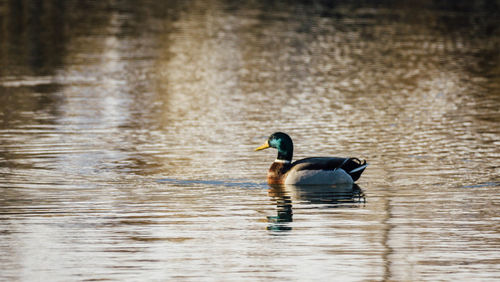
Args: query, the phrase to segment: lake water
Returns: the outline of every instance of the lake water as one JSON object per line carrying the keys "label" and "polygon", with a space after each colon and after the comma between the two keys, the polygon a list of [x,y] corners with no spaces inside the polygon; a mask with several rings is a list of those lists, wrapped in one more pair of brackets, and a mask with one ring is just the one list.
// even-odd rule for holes
{"label": "lake water", "polygon": [[[244,4],[238,1],[0,1],[0,254],[0,281],[164,281],[168,280],[189,281],[424,281],[499,281],[500,275],[500,3],[496,1],[411,1],[250,1]],[[370,164],[355,187],[270,187],[265,183],[267,170],[276,156],[274,151],[253,152],[274,131],[285,131],[295,140],[295,159],[311,156],[350,156],[366,159]]]}

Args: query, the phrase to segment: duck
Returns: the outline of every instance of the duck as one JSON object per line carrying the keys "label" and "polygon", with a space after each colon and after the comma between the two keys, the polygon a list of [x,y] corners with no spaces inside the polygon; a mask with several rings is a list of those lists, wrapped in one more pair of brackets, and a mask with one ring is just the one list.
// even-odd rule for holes
{"label": "duck", "polygon": [[301,185],[328,185],[351,184],[358,180],[365,169],[368,165],[365,159],[362,161],[357,158],[329,157],[311,157],[302,159],[292,162],[293,152],[293,142],[288,134],[281,132],[275,132],[268,138],[264,144],[256,148],[255,152],[269,148],[277,149],[278,152],[277,157],[269,169],[267,176],[267,183],[270,185],[282,184]]}

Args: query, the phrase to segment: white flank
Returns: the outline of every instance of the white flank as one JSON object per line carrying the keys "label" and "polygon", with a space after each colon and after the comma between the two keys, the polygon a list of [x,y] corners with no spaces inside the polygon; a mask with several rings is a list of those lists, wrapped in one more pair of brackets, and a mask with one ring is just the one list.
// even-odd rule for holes
{"label": "white flank", "polygon": [[287,176],[285,180],[285,184],[310,185],[324,185],[347,184],[352,184],[353,182],[351,176],[341,169],[337,169],[335,170],[309,170],[291,171]]}

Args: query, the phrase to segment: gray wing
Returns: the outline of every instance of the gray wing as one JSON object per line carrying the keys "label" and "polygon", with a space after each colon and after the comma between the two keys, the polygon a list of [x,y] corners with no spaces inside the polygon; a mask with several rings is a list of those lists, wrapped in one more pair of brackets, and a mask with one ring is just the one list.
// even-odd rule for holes
{"label": "gray wing", "polygon": [[341,167],[351,160],[349,158],[331,157],[313,157],[309,158],[302,159],[297,161],[292,164],[295,170],[333,170]]}
{"label": "gray wing", "polygon": [[360,177],[367,165],[366,161],[362,161],[356,158],[325,157],[313,157],[302,159],[297,161],[292,164],[292,169],[296,171],[307,170],[334,170],[340,168],[349,174],[355,182]]}

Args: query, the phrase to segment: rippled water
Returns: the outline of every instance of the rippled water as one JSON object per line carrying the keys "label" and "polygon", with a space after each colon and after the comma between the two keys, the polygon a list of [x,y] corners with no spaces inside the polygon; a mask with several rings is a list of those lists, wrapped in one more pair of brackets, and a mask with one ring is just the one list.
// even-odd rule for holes
{"label": "rippled water", "polygon": [[[495,1],[428,1],[397,3],[390,1],[288,1],[170,1],[0,1],[0,253],[0,281],[137,280],[276,280],[315,281],[390,280],[395,281],[478,280],[500,280],[500,148],[500,7]],[[295,159],[315,155],[360,157],[371,163],[357,185],[345,187],[269,187],[264,181],[275,151],[253,152],[274,130],[288,132],[295,141]]]}

